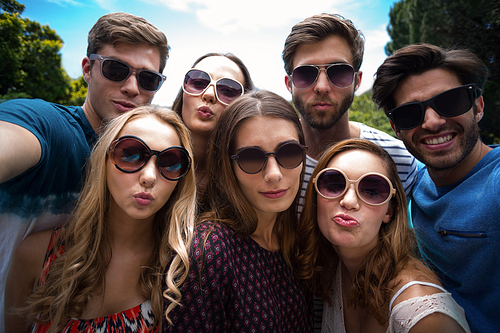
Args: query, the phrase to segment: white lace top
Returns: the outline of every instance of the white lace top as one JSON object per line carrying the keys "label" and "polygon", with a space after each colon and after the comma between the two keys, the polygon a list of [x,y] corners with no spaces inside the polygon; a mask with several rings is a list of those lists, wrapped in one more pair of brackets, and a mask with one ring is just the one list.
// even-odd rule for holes
{"label": "white lace top", "polygon": [[[458,305],[447,291],[438,285],[426,282],[418,281],[412,281],[403,286],[394,296],[390,303],[390,310],[395,299],[405,290],[411,286],[417,284],[431,286],[442,290],[443,292],[425,296],[411,298],[401,302],[396,305],[389,314],[389,326],[386,333],[406,333],[420,320],[426,316],[436,312],[440,312],[449,316],[456,320],[467,333],[470,333],[470,329],[466,320],[464,310]],[[341,263],[339,262],[332,291],[332,305],[325,302],[324,307],[321,333],[346,333],[343,312],[341,277]]]}

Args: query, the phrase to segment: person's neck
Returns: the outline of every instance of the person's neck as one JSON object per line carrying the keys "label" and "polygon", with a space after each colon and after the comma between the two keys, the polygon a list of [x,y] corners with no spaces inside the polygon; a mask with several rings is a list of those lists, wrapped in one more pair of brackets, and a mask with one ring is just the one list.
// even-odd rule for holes
{"label": "person's neck", "polygon": [[265,217],[259,216],[259,220],[255,232],[249,236],[262,247],[269,251],[277,251],[280,249],[279,240],[277,235],[274,230],[277,214],[272,214],[275,216],[267,216]]}
{"label": "person's neck", "polygon": [[146,254],[151,252],[154,248],[153,231],[154,215],[146,220],[136,220],[115,216],[111,212],[107,219],[107,228],[109,235],[110,244],[113,252],[113,255],[117,253],[129,253]]}
{"label": "person's neck", "polygon": [[102,120],[97,114],[94,110],[88,98],[88,96],[83,103],[82,108],[87,119],[95,133],[99,135],[102,134],[103,121]]}
{"label": "person's neck", "polygon": [[360,134],[360,129],[358,125],[349,121],[348,113],[347,111],[344,115],[334,126],[327,129],[319,129],[313,128],[301,117],[301,123],[303,128],[306,146],[308,146],[307,155],[315,159],[318,159],[325,149],[332,144],[346,139],[355,138],[359,138]]}
{"label": "person's neck", "polygon": [[453,184],[457,182],[467,175],[492,148],[485,145],[482,141],[478,139],[477,143],[467,157],[463,159],[460,163],[455,166],[451,168],[441,170],[433,169],[428,167],[429,175],[436,186],[439,187],[447,186]]}

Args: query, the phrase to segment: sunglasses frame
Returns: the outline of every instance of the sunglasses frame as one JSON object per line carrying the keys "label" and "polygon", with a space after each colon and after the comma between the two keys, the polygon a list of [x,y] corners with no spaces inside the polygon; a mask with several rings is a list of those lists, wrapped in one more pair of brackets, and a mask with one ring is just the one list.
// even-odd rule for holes
{"label": "sunglasses frame", "polygon": [[[278,164],[282,167],[286,169],[293,169],[297,167],[304,162],[305,155],[307,151],[308,147],[297,142],[293,141],[289,141],[279,145],[274,152],[266,152],[258,147],[247,147],[239,149],[236,153],[230,156],[231,159],[236,161],[240,169],[244,172],[248,174],[256,174],[263,170],[267,166],[268,156],[273,155]],[[249,149],[255,149],[260,151],[264,154],[265,158],[264,162],[262,166],[258,171],[254,172],[248,172],[241,167],[239,160],[239,154],[244,151]],[[297,145],[302,149],[302,157],[301,161],[296,166],[292,167],[287,167],[283,166],[277,157],[278,151],[283,147],[290,144]]]}
{"label": "sunglasses frame", "polygon": [[[226,77],[222,77],[215,81],[213,79],[209,73],[200,69],[192,68],[186,72],[182,86],[182,90],[187,94],[193,96],[199,96],[203,94],[209,87],[213,85],[214,87],[215,95],[217,100],[224,105],[228,105],[233,101],[244,94],[244,86],[237,80],[232,78]],[[229,103],[222,101],[219,97],[217,89],[217,83],[224,79],[225,79],[233,81],[237,83],[241,88],[241,95],[235,98]],[[193,71],[198,71],[203,73],[207,75],[210,79],[210,83],[199,93],[192,93],[187,91],[185,87],[186,83],[186,78],[188,74]]]}
{"label": "sunglasses frame", "polygon": [[[436,113],[442,117],[448,118],[455,117],[459,116],[467,112],[472,108],[474,104],[474,100],[477,98],[476,85],[473,83],[453,88],[440,93],[429,99],[425,101],[419,102],[412,102],[403,104],[387,112],[388,117],[398,129],[403,130],[409,130],[417,127],[421,125],[424,120],[427,107],[430,106]],[[469,98],[471,105],[468,109],[462,112],[452,115],[446,115],[436,108],[435,103],[434,104],[435,99],[440,97],[444,94],[448,93],[454,90],[458,90],[460,89],[464,89],[468,92]],[[401,127],[395,122],[394,117],[394,112],[403,109],[408,106],[413,106],[416,105],[420,106],[420,119],[418,123],[414,126],[405,126]]]}
{"label": "sunglasses frame", "polygon": [[[108,80],[112,82],[125,82],[134,72],[136,75],[136,79],[140,88],[146,91],[151,92],[157,92],[161,87],[163,83],[166,79],[166,76],[158,72],[152,70],[146,69],[139,69],[132,66],[121,60],[111,57],[103,56],[96,54],[92,54],[88,57],[91,61],[96,60],[100,60],[100,66],[101,76]],[[129,71],[126,77],[122,80],[116,81],[109,78],[104,75],[103,70],[103,65],[106,60],[115,61],[120,63],[128,67]],[[161,79],[159,83],[157,88],[154,90],[145,89],[142,85],[139,76],[141,72],[149,72],[158,75]]]}
{"label": "sunglasses frame", "polygon": [[[355,71],[353,66],[347,63],[335,63],[331,64],[315,65],[312,64],[300,65],[296,67],[292,70],[292,74],[290,74],[290,77],[294,86],[299,90],[303,90],[307,89],[316,83],[319,77],[321,71],[325,71],[325,74],[331,84],[340,89],[345,89],[352,85],[355,80],[356,79],[354,79],[357,73],[357,71]],[[350,67],[353,71],[352,79],[351,80],[350,84],[344,87],[341,87],[332,82],[329,76],[328,75],[328,69],[335,66],[346,66]],[[296,69],[300,68],[303,67],[312,67],[316,69],[317,71],[316,77],[312,83],[306,87],[302,88],[297,87],[295,84],[293,77],[293,73],[294,73]],[[320,67],[324,67],[325,68],[320,68]]]}
{"label": "sunglasses frame", "polygon": [[[188,174],[191,167],[192,160],[188,152],[184,147],[178,146],[174,146],[168,147],[160,151],[156,150],[152,150],[142,139],[136,136],[130,135],[126,135],[120,137],[112,142],[109,147],[107,152],[109,156],[111,161],[115,166],[119,170],[125,173],[133,173],[137,172],[141,170],[147,165],[150,160],[152,156],[156,156],[156,165],[161,175],[166,179],[172,181],[176,181],[182,178]],[[114,156],[115,149],[118,144],[125,139],[133,139],[140,142],[147,150],[149,152],[149,156],[141,167],[135,170],[126,170],[120,167],[115,161],[115,154]],[[175,178],[170,178],[165,175],[164,174],[159,164],[160,160],[159,156],[163,153],[173,149],[177,149],[182,151],[186,155],[188,162],[185,173]]]}
{"label": "sunglasses frame", "polygon": [[[353,183],[355,190],[357,196],[361,201],[370,206],[380,206],[386,203],[392,199],[396,193],[396,190],[393,185],[389,178],[382,174],[375,172],[368,172],[361,176],[356,180],[352,180],[348,178],[346,174],[341,170],[337,168],[325,168],[319,172],[313,180],[314,187],[317,193],[318,194],[325,199],[330,200],[338,199],[344,195]],[[382,177],[390,186],[390,190],[388,198],[382,202],[377,204],[370,203],[363,199],[359,192],[359,184],[365,177],[370,175],[374,175]],[[340,173],[344,177],[346,181],[346,185],[342,193],[335,197],[327,197],[321,193],[318,187],[318,181],[321,176],[328,171],[336,171]]]}

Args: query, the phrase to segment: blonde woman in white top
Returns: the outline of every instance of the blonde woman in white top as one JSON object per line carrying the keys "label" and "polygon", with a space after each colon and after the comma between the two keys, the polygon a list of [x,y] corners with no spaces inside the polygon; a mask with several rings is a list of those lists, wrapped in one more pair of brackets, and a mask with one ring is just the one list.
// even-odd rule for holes
{"label": "blonde woman in white top", "polygon": [[414,256],[414,236],[408,226],[405,194],[393,160],[384,150],[369,141],[361,139],[353,139],[340,142],[328,149],[318,162],[307,189],[305,203],[299,226],[299,262],[296,272],[311,292],[325,300],[321,332],[470,332],[463,310],[441,286],[435,274]]}

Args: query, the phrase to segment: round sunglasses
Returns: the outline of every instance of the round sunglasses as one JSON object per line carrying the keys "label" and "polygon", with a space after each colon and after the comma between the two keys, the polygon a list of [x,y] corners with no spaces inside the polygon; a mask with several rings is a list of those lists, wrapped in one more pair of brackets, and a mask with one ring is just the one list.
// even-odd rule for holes
{"label": "round sunglasses", "polygon": [[476,88],[475,84],[468,84],[451,89],[437,95],[423,102],[413,102],[404,104],[389,111],[387,115],[398,129],[403,130],[408,130],[418,127],[424,120],[426,110],[427,106],[432,107],[437,114],[443,117],[456,117],[469,111],[473,105],[476,95]]}
{"label": "round sunglasses", "polygon": [[268,156],[273,155],[280,166],[286,169],[293,169],[299,166],[303,161],[308,147],[295,142],[285,142],[278,147],[276,151],[267,153],[258,147],[249,147],[243,148],[237,151],[236,154],[230,156],[231,159],[235,160],[242,171],[249,174],[255,174],[260,172],[267,165]]}
{"label": "round sunglasses", "polygon": [[101,64],[100,68],[102,77],[114,82],[122,82],[128,79],[132,73],[136,73],[137,80],[141,88],[147,91],[154,92],[158,91],[163,83],[166,79],[166,76],[155,71],[144,69],[138,69],[120,60],[111,57],[107,57],[95,54],[91,54],[89,58],[91,60],[99,60]]}
{"label": "round sunglasses", "polygon": [[204,93],[210,85],[214,85],[216,98],[223,104],[227,105],[237,98],[243,95],[244,91],[243,85],[235,79],[227,78],[221,78],[216,81],[213,80],[209,73],[196,69],[191,69],[186,73],[182,87],[183,91],[189,95],[198,96]]}
{"label": "round sunglasses", "polygon": [[327,78],[335,87],[343,89],[348,87],[353,83],[356,72],[352,66],[346,63],[334,63],[336,64],[316,65],[302,65],[295,68],[291,74],[292,82],[297,89],[306,89],[313,85],[318,79],[320,71],[325,71]]}
{"label": "round sunglasses", "polygon": [[132,173],[140,171],[148,162],[152,156],[157,156],[157,165],[162,176],[166,179],[171,181],[175,181],[180,179],[186,175],[190,169],[191,163],[191,159],[186,149],[182,147],[176,146],[169,147],[161,151],[151,150],[143,140],[135,136],[126,135],[112,142],[108,149],[108,153],[112,162],[118,170],[127,173]]}
{"label": "round sunglasses", "polygon": [[326,168],[317,174],[313,181],[316,191],[319,195],[326,199],[335,199],[341,197],[347,191],[351,184],[355,185],[355,190],[358,197],[366,204],[372,206],[377,206],[382,205],[389,201],[394,195],[396,191],[391,182],[387,177],[379,173],[374,172],[365,174],[356,180],[350,180],[340,169],[334,168]]}

